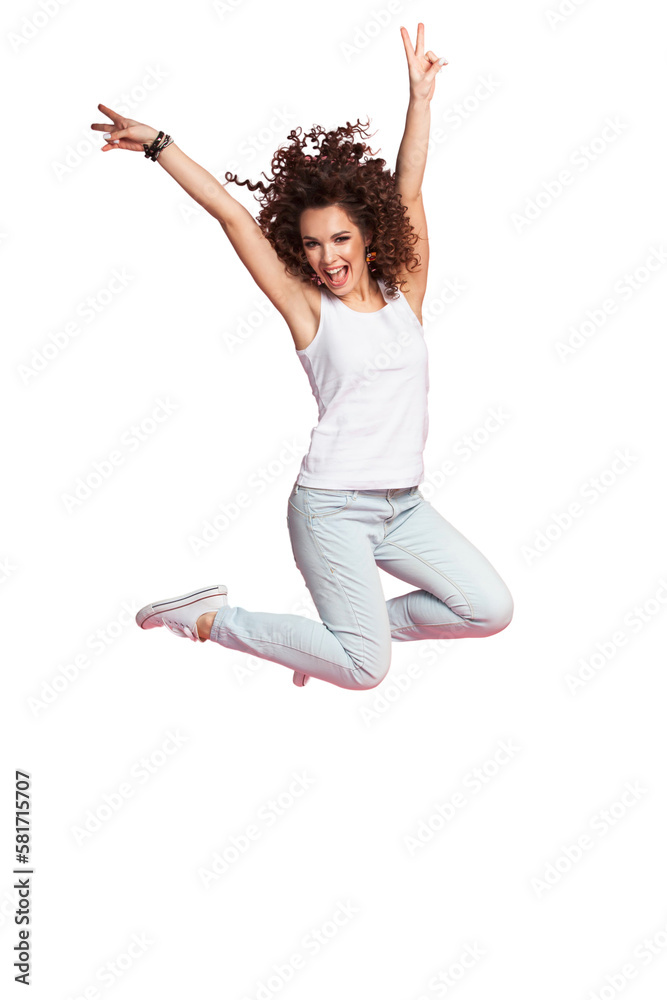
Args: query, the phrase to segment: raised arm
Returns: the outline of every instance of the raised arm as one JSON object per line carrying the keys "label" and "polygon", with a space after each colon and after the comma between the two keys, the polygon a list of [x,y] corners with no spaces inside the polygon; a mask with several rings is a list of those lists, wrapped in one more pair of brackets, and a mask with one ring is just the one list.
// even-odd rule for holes
{"label": "raised arm", "polygon": [[[289,323],[294,313],[303,307],[303,284],[299,278],[286,273],[284,265],[248,210],[230,194],[210,172],[190,158],[175,142],[171,142],[159,155],[156,162],[202,207],[219,222],[237,254],[257,284]],[[101,151],[124,149],[144,153],[143,143],[151,144],[158,134],[158,130],[120,115],[100,103],[97,108],[112,119],[113,124],[96,123],[91,125],[91,129],[105,132],[108,138]]]}
{"label": "raised arm", "polygon": [[443,58],[439,60],[431,50],[424,54],[424,24],[419,21],[416,45],[414,50],[407,30],[401,26],[401,33],[407,57],[410,85],[410,93],[404,133],[398,152],[396,168],[396,188],[407,207],[409,220],[421,241],[414,247],[421,257],[421,266],[402,275],[409,285],[410,289],[421,301],[425,295],[429,258],[428,232],[421,190],[428,150],[430,126],[430,102],[435,90],[435,77],[447,61]]}

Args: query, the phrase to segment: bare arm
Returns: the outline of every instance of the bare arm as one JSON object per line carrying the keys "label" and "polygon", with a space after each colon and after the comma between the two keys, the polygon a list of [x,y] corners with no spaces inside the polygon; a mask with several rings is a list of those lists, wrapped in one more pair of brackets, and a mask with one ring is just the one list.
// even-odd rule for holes
{"label": "bare arm", "polygon": [[[210,172],[187,155],[174,141],[159,154],[157,162],[198,204],[222,224],[234,214],[242,206]],[[154,129],[154,137],[158,134]]]}
{"label": "bare arm", "polygon": [[[211,173],[188,156],[175,142],[171,142],[158,156],[157,161],[196,202],[218,221],[239,257],[257,284],[290,324],[293,316],[303,314],[305,302],[302,280],[286,273],[284,265],[250,213]],[[143,143],[151,144],[158,134],[158,130],[119,115],[100,103],[99,109],[109,116],[115,124],[92,124],[92,129],[108,131],[109,139],[102,150],[127,149],[144,153]]]}
{"label": "bare arm", "polygon": [[286,273],[284,266],[249,211],[229,193],[226,189],[212,174],[189,157],[173,142],[161,153],[157,161],[193,199],[218,221],[240,259],[260,288],[289,323],[293,316],[295,295],[303,292],[301,280]]}
{"label": "bare arm", "polygon": [[421,197],[421,190],[427,158],[431,117],[429,100],[422,98],[415,98],[411,95],[408,107],[404,132],[397,156],[396,173],[396,186],[404,201],[411,202]]}
{"label": "bare arm", "polygon": [[406,52],[410,81],[410,95],[404,133],[397,156],[396,175],[396,189],[407,206],[409,220],[420,240],[415,249],[421,258],[420,267],[401,275],[421,300],[425,295],[429,258],[428,230],[421,191],[428,150],[431,117],[430,103],[435,87],[435,77],[441,68],[435,54],[430,50],[424,55],[424,25],[420,22],[418,26],[416,48],[412,50],[410,39],[406,29],[401,26],[401,32]]}

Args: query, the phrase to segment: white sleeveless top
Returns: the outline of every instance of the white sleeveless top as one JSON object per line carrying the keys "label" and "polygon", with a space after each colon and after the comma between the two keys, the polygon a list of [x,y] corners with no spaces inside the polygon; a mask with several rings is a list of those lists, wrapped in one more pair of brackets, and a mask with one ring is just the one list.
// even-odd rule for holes
{"label": "white sleeveless top", "polygon": [[343,302],[325,286],[321,286],[321,315],[317,334],[307,348],[296,352],[307,374],[319,411],[319,423],[312,429],[308,453],[303,458],[296,483],[308,487],[327,489],[371,489],[398,488],[419,485],[424,475],[423,456],[429,422],[427,397],[429,389],[428,356],[423,328],[402,292],[393,300],[387,296],[384,281],[377,279],[386,304],[382,309],[369,313],[357,312]]}

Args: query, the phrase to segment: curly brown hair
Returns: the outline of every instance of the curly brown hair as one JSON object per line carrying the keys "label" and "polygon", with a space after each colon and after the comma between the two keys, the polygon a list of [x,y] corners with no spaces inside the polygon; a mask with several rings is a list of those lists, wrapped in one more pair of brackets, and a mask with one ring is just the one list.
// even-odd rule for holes
{"label": "curly brown hair", "polygon": [[[263,198],[256,198],[263,206],[257,218],[259,226],[290,274],[312,281],[314,272],[305,258],[299,224],[302,212],[307,209],[336,205],[341,207],[364,235],[373,232],[373,248],[377,255],[371,267],[374,277],[383,279],[389,298],[395,299],[398,285],[405,285],[405,279],[398,281],[398,275],[419,265],[421,259],[412,249],[418,238],[406,215],[407,209],[395,187],[395,174],[387,167],[384,159],[376,158],[366,143],[358,140],[358,136],[370,137],[358,118],[354,125],[349,122],[329,132],[316,124],[307,134],[298,126],[289,133],[290,146],[278,148],[271,159],[271,178],[263,173],[269,183],[242,180],[227,170],[225,180],[247,186],[250,191],[261,190]],[[309,139],[319,152],[318,156],[305,155],[304,147]]]}

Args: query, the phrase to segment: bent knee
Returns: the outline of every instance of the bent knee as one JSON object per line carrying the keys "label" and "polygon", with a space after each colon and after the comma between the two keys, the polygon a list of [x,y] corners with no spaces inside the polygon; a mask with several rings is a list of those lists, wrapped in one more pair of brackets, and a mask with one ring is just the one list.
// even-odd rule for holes
{"label": "bent knee", "polygon": [[390,668],[391,655],[376,659],[372,661],[367,661],[364,665],[356,667],[354,671],[355,690],[369,690],[375,688],[384,680],[388,673]]}

